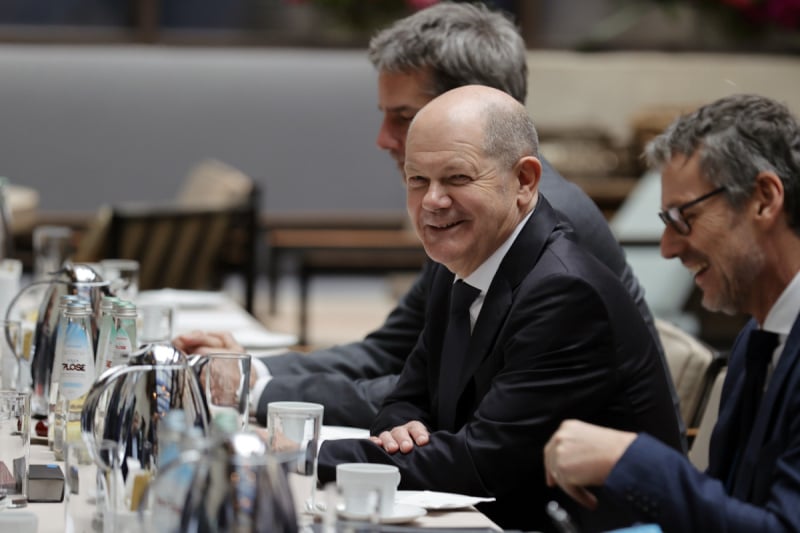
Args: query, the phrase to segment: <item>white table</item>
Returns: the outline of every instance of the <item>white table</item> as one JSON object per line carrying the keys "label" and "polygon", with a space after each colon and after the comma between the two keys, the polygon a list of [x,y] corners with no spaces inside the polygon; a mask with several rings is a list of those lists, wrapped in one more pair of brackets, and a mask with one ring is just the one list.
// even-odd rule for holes
{"label": "white table", "polygon": [[186,333],[195,330],[218,331],[230,331],[236,340],[251,353],[285,348],[297,344],[297,336],[290,334],[270,331],[229,296],[221,292],[164,289],[152,291],[144,291],[139,294],[136,301],[137,305],[154,304],[165,304],[175,307],[175,313],[173,329],[175,334]]}
{"label": "white table", "polygon": [[[501,529],[487,517],[473,507],[455,510],[430,512],[408,524],[410,526],[428,528],[455,528],[460,527]],[[4,513],[34,513],[38,519],[38,533],[64,533],[64,502],[60,503],[31,503],[25,509],[1,511]],[[302,512],[301,507],[310,493],[311,479],[298,476],[291,475],[289,479],[294,501],[298,509],[298,517]],[[31,445],[31,463],[35,464],[46,463],[57,463],[64,469],[63,463],[55,462],[52,452],[44,445]]]}

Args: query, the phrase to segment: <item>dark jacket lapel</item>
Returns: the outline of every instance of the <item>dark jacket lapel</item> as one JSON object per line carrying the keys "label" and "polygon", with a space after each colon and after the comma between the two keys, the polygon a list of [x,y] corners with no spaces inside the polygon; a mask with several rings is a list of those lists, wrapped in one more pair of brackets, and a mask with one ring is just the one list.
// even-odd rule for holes
{"label": "dark jacket lapel", "polygon": [[771,376],[763,397],[758,409],[751,434],[745,449],[741,467],[737,476],[734,495],[749,501],[755,501],[751,498],[759,498],[760,494],[755,494],[753,483],[756,468],[763,450],[765,443],[769,442],[771,434],[776,425],[776,419],[781,413],[785,403],[786,391],[790,376],[795,370],[798,360],[798,348],[800,348],[800,319],[796,319],[774,371]]}
{"label": "dark jacket lapel", "polygon": [[[465,390],[475,372],[492,350],[495,339],[512,305],[515,292],[526,275],[531,271],[556,230],[563,223],[548,202],[540,195],[535,211],[523,228],[501,263],[486,295],[471,337],[468,353],[463,363],[453,370],[459,372],[457,391],[448,398],[440,398],[440,401],[460,401]],[[456,408],[453,412],[464,412]]]}

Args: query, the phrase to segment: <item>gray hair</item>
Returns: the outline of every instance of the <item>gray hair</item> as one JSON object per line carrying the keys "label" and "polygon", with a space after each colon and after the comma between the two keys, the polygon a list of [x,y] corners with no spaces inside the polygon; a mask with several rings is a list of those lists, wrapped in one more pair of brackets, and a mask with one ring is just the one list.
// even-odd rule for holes
{"label": "gray hair", "polygon": [[499,105],[495,103],[489,103],[483,111],[485,119],[484,126],[483,150],[487,156],[496,160],[506,169],[512,168],[522,157],[529,156],[538,157],[538,135],[534,123],[524,107],[520,105]]}
{"label": "gray hair", "polygon": [[397,21],[374,36],[370,41],[368,55],[371,62],[379,71],[396,72],[409,72],[425,70],[431,73],[431,96],[436,96],[456,87],[473,84],[489,86],[504,91],[524,105],[527,93],[527,60],[525,43],[513,22],[505,14],[489,10],[485,5],[442,2]]}
{"label": "gray hair", "polygon": [[699,166],[704,177],[715,187],[725,186],[725,195],[736,210],[742,207],[755,189],[757,173],[764,171],[772,171],[781,179],[784,189],[784,207],[790,227],[800,235],[800,124],[785,105],[765,97],[745,94],[725,97],[704,106],[692,113],[681,117],[669,126],[666,131],[651,141],[646,148],[645,156],[649,164],[655,167],[662,167],[676,155],[691,157],[699,150]]}

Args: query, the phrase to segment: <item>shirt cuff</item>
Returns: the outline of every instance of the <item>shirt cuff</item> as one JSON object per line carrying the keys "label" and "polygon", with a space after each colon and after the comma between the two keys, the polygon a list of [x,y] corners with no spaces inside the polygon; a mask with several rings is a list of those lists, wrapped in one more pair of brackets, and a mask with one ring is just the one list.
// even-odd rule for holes
{"label": "shirt cuff", "polygon": [[250,395],[249,400],[251,412],[254,413],[257,411],[259,400],[264,390],[272,378],[272,376],[268,368],[264,362],[257,358],[251,358],[251,372],[255,370],[256,376],[256,381],[250,391]]}

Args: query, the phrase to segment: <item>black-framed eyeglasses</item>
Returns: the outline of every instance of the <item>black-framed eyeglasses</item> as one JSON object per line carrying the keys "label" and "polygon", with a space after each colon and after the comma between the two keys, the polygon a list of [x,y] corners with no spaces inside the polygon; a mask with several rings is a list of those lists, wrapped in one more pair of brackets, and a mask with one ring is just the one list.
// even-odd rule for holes
{"label": "black-framed eyeglasses", "polygon": [[677,232],[682,235],[688,235],[691,231],[691,227],[689,223],[683,216],[683,211],[716,195],[724,191],[727,187],[721,186],[695,199],[683,204],[660,211],[658,215],[665,224],[672,227]]}

